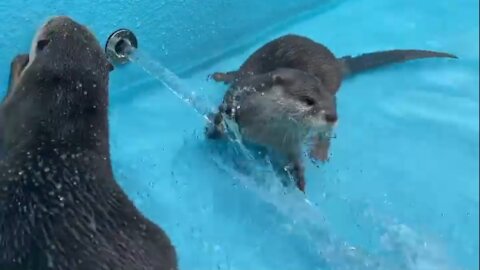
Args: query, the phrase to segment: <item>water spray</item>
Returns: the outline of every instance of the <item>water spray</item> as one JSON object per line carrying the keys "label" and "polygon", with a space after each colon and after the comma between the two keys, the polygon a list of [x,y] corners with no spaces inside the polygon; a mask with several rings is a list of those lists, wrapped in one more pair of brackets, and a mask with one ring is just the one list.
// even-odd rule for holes
{"label": "water spray", "polygon": [[132,62],[136,63],[146,72],[164,84],[164,86],[183,101],[188,104],[198,113],[204,117],[207,121],[211,121],[208,117],[209,113],[215,110],[216,107],[211,104],[207,97],[200,93],[200,96],[194,91],[181,79],[174,73],[157,61],[147,53],[138,50],[138,41],[134,33],[130,30],[123,28],[115,31],[108,37],[105,47],[105,51],[108,61],[115,66],[123,65]]}

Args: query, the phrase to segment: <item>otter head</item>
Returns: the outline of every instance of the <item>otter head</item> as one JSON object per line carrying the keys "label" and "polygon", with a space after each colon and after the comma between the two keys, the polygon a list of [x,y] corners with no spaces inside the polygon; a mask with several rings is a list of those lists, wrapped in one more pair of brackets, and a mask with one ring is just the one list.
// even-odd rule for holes
{"label": "otter head", "polygon": [[242,135],[258,143],[271,146],[284,152],[290,152],[297,148],[298,144],[303,141],[309,132],[327,132],[331,130],[337,119],[335,97],[324,89],[319,79],[305,72],[294,69],[281,68],[269,73],[251,76],[241,81],[234,86],[236,90],[233,105],[235,119],[239,125]]}
{"label": "otter head", "polygon": [[50,19],[38,30],[32,43],[27,65],[23,69],[2,105],[2,113],[4,117],[4,127],[5,145],[7,149],[20,144],[36,142],[44,143],[48,141],[66,141],[71,142],[80,141],[85,145],[97,146],[103,143],[108,133],[107,113],[108,93],[108,75],[112,68],[95,36],[84,26],[65,16],[58,16]]}
{"label": "otter head", "polygon": [[319,79],[303,71],[292,69],[280,68],[271,73],[273,86],[273,90],[278,94],[277,107],[282,111],[285,118],[300,124],[312,130],[318,130],[329,129],[337,122],[336,101],[336,97],[326,90]]}

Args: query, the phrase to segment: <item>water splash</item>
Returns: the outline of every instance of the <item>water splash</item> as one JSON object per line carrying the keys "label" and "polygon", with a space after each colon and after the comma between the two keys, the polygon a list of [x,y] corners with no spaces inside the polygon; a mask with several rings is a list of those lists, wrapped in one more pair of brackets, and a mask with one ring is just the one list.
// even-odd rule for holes
{"label": "water splash", "polygon": [[158,80],[169,90],[175,95],[190,106],[200,115],[210,122],[208,115],[216,110],[217,107],[209,100],[207,96],[198,93],[192,90],[192,88],[188,85],[174,73],[158,61],[154,60],[148,53],[130,48],[129,51],[129,57],[131,61],[136,63],[146,72]]}

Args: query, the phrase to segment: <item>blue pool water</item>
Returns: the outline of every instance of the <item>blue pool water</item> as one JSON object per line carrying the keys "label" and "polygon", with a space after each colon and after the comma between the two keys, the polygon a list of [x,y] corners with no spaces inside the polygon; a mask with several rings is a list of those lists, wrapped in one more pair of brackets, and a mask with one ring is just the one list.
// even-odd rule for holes
{"label": "blue pool water", "polygon": [[141,50],[179,74],[185,85],[219,103],[226,87],[204,79],[210,72],[234,69],[257,47],[281,34],[294,33],[307,36],[328,46],[337,56],[394,48],[419,48],[450,52],[459,55],[459,60],[424,60],[373,71],[344,82],[338,96],[339,123],[332,149],[332,161],[318,167],[307,162],[307,198],[294,190],[280,191],[267,171],[262,173],[274,186],[269,188],[259,185],[252,176],[236,170],[235,164],[245,158],[226,144],[206,141],[203,135],[204,119],[135,63],[112,72],[110,117],[112,154],[116,178],[142,211],[166,230],[177,247],[181,269],[192,270],[214,269],[297,270],[337,269],[428,270],[478,269],[479,163],[479,86],[478,0],[455,1],[373,0],[280,2],[267,1],[255,8],[254,2],[216,1],[202,5],[202,1],[106,1],[93,7],[86,1],[77,1],[74,6],[50,1],[37,1],[30,6],[10,0],[0,4],[3,38],[0,42],[1,81],[6,86],[9,61],[14,54],[26,51],[36,26],[47,16],[58,13],[68,14],[91,26],[102,42],[117,27],[129,27],[138,33]]}

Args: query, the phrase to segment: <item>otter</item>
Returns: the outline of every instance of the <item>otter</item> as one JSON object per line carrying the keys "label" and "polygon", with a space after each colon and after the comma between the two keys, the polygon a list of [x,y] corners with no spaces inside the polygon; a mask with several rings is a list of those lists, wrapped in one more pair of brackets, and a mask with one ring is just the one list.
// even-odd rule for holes
{"label": "otter", "polygon": [[0,163],[0,269],[11,270],[18,269],[47,270],[128,269],[177,270],[176,251],[167,234],[138,210],[114,179],[109,150],[108,107],[108,88],[109,72],[113,69],[94,35],[86,27],[66,16],[50,18],[38,31],[33,41],[27,64],[16,79],[1,107],[4,123],[3,133],[7,155]]}
{"label": "otter", "polygon": [[223,124],[224,116],[236,123],[243,138],[248,141],[274,151],[282,156],[285,162],[279,165],[283,167],[289,167],[296,184],[301,191],[305,191],[305,182],[301,154],[301,144],[311,132],[325,134],[330,131],[336,122],[337,116],[335,101],[335,96],[326,91],[322,91],[319,79],[301,70],[285,68],[279,68],[271,72],[250,76],[234,82],[225,95],[222,103],[219,107],[219,112],[211,116],[214,125],[208,126],[207,134],[208,138],[218,138],[224,135],[225,129]]}
{"label": "otter", "polygon": [[[330,135],[333,125],[337,120],[336,108],[335,97],[343,80],[364,71],[373,69],[385,65],[423,58],[457,58],[454,54],[423,50],[394,50],[369,53],[354,57],[348,56],[338,58],[325,46],[305,37],[291,34],[274,39],[255,51],[241,66],[238,70],[226,72],[216,72],[209,76],[216,81],[232,85],[225,95],[224,104],[228,104],[229,96],[238,91],[240,85],[245,88],[255,88],[258,84],[258,79],[263,78],[261,74],[269,74],[281,68],[288,68],[290,73],[300,75],[297,79],[293,77],[289,78],[290,84],[302,92],[301,96],[296,96],[294,89],[289,89],[290,95],[283,95],[282,102],[265,102],[263,97],[258,96],[262,101],[250,102],[249,110],[257,112],[257,116],[248,119],[257,124],[248,123],[248,132],[241,134],[251,138],[260,135],[265,136],[260,144],[271,146],[278,150],[283,150],[278,144],[278,140],[282,138],[287,134],[297,133],[297,129],[293,131],[285,127],[281,132],[268,121],[264,121],[271,113],[281,111],[285,112],[298,110],[300,108],[291,108],[287,106],[298,106],[296,102],[305,96],[304,89],[316,91],[319,96],[325,97],[322,102],[317,102],[319,110],[336,112],[329,115],[329,121],[324,121],[327,125],[316,135],[309,138],[311,146],[309,154],[312,159],[324,162],[328,160],[329,155]],[[225,109],[220,106],[219,112],[211,116],[214,124],[207,127],[207,138],[220,138],[223,132],[222,122]],[[297,185],[304,192],[304,183],[301,163],[298,158],[290,158],[294,165]],[[309,88],[304,85],[306,74],[316,78],[316,87]],[[272,106],[276,108],[256,108],[253,104],[261,106]],[[246,123],[237,122],[241,130]],[[293,72],[292,68],[305,73]],[[238,106],[243,107],[243,103],[238,101]],[[284,114],[284,117],[290,118],[291,116]],[[287,97],[292,99],[287,101]]]}

